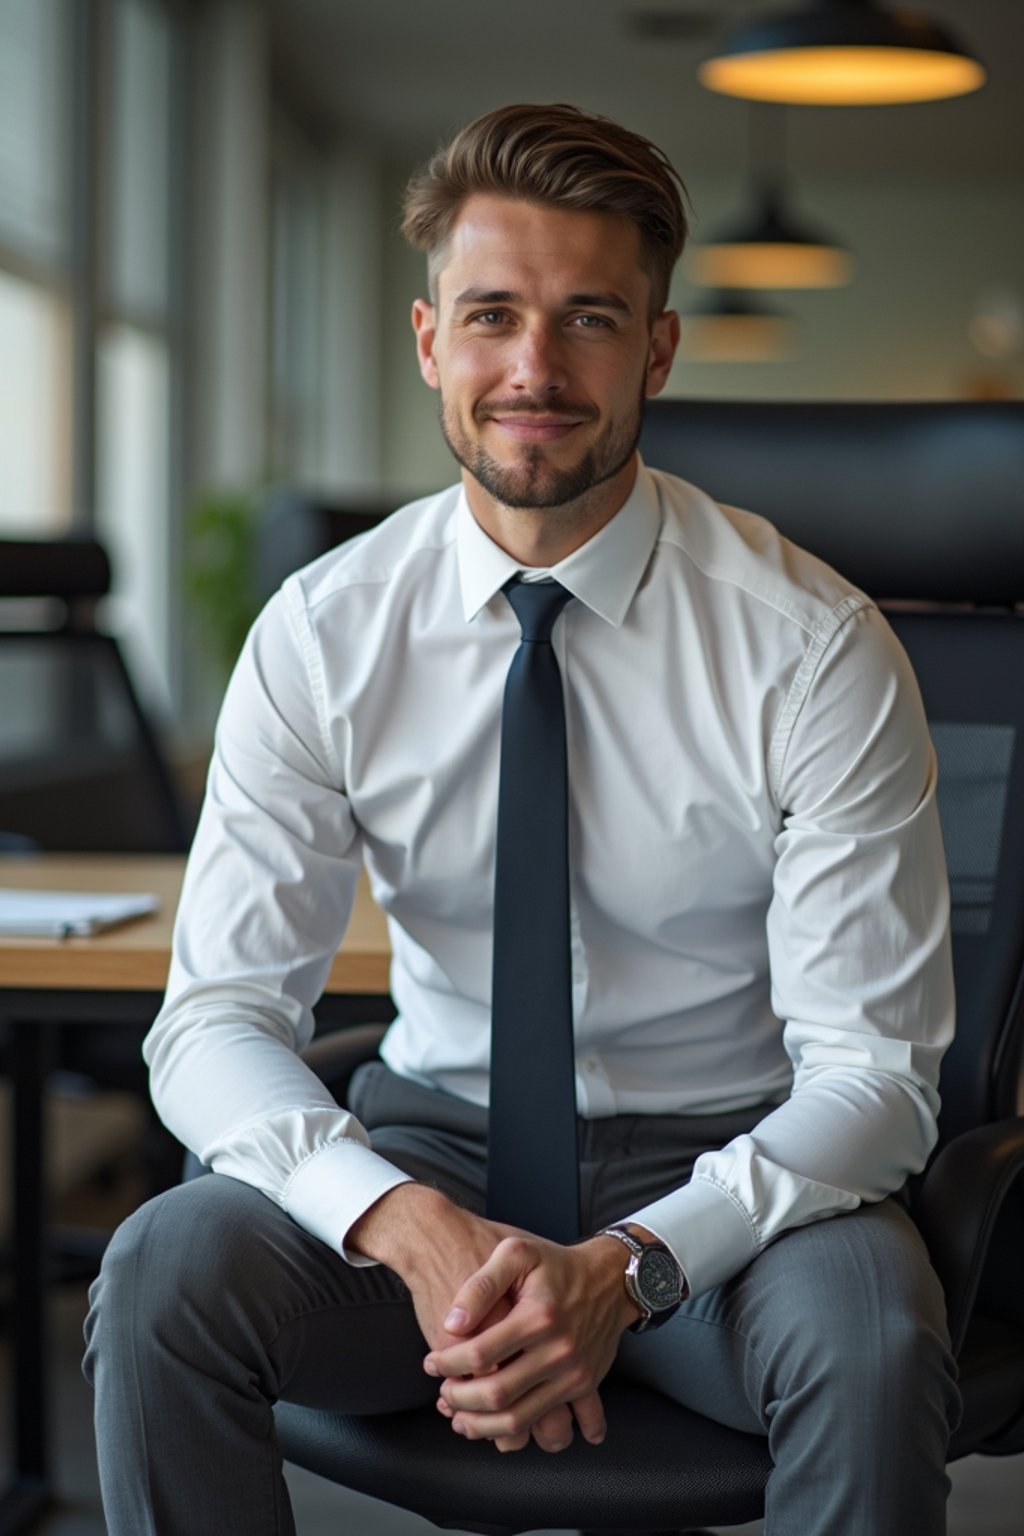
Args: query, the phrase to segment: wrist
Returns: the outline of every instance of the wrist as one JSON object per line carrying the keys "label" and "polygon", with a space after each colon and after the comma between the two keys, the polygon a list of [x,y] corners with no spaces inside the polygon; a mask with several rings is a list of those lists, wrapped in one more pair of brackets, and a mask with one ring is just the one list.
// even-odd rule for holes
{"label": "wrist", "polygon": [[590,1238],[585,1245],[594,1254],[594,1263],[599,1272],[597,1283],[609,1299],[609,1305],[620,1331],[624,1332],[635,1324],[641,1316],[641,1310],[627,1290],[624,1281],[624,1255],[622,1246],[617,1240],[602,1233]]}
{"label": "wrist", "polygon": [[415,1272],[417,1255],[422,1255],[427,1235],[436,1232],[438,1223],[457,1209],[444,1195],[429,1186],[408,1180],[390,1189],[365,1211],[350,1228],[345,1245],[365,1257],[386,1265],[406,1280]]}
{"label": "wrist", "polygon": [[626,1250],[626,1260],[621,1273],[625,1291],[637,1314],[635,1319],[629,1326],[632,1332],[643,1332],[661,1326],[671,1318],[688,1294],[686,1277],[672,1252],[660,1237],[636,1223],[616,1223],[595,1234]]}

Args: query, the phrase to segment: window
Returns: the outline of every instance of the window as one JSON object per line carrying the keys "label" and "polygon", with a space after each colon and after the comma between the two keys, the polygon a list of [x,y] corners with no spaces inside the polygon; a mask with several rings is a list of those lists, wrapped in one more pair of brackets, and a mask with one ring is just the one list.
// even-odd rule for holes
{"label": "window", "polygon": [[174,143],[181,83],[179,51],[184,12],[175,0],[3,0],[0,10],[0,536],[53,536],[73,526],[94,531],[111,552],[115,588],[106,618],[121,634],[139,686],[157,704],[170,703],[175,648],[170,617],[176,589],[171,524],[179,473],[175,405],[180,356],[174,241],[183,217]]}
{"label": "window", "polygon": [[274,126],[271,207],[270,454],[273,471],[307,484],[314,483],[320,470],[320,407],[322,391],[323,268],[325,171],[317,151],[280,111]]}
{"label": "window", "polygon": [[65,0],[6,0],[0,11],[0,533],[48,535],[66,526],[71,516],[71,363],[69,174],[70,12]]}
{"label": "window", "polygon": [[0,11],[0,241],[27,258],[56,269],[66,265],[68,242],[67,191],[68,187],[69,9],[65,0],[6,0]]}
{"label": "window", "polygon": [[171,232],[174,190],[171,153],[173,35],[170,14],[155,0],[115,0],[110,13],[109,104],[101,161],[104,172],[103,220],[100,232],[100,305],[96,341],[96,530],[111,554],[114,582],[107,618],[122,636],[140,688],[154,703],[171,703],[170,589],[177,587],[171,558],[172,414],[172,372],[176,362],[172,340]]}
{"label": "window", "polygon": [[0,430],[3,434],[0,452],[0,532],[24,536],[47,536],[62,531],[70,518],[70,400],[69,395],[70,329],[66,299],[42,283],[20,278],[0,268]]}

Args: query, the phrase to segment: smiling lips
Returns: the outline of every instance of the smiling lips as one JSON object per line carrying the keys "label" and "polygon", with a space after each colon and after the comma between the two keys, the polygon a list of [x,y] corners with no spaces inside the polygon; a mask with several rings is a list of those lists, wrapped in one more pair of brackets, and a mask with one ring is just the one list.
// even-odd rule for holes
{"label": "smiling lips", "polygon": [[514,415],[509,417],[493,417],[489,418],[515,440],[528,443],[540,443],[560,440],[570,434],[580,423],[575,420],[553,419]]}
{"label": "smiling lips", "polygon": [[523,409],[511,410],[498,408],[487,411],[483,419],[491,421],[516,441],[527,443],[540,443],[557,441],[566,437],[577,427],[592,419],[592,413],[580,411],[570,415]]}

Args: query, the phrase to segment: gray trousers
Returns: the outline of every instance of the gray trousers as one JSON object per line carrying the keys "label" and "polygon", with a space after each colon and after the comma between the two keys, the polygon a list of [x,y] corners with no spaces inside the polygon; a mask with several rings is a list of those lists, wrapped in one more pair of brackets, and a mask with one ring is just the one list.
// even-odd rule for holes
{"label": "gray trousers", "polygon": [[[421,1371],[426,1347],[403,1284],[386,1267],[352,1268],[255,1190],[216,1174],[178,1187],[143,1206],[116,1232],[91,1295],[84,1371],[95,1388],[97,1442],[104,1507],[111,1536],[288,1536],[294,1528],[270,1409],[277,1397],[358,1415],[431,1403],[439,1385]],[[788,1233],[727,1284],[686,1304],[666,1326],[648,1336],[624,1335],[618,1366],[686,1405],[736,1428],[767,1434],[775,1467],[767,1493],[766,1532],[779,1536],[935,1536],[945,1531],[945,1451],[959,1411],[941,1291],[920,1238],[899,1202],[892,1199]],[[374,1063],[358,1073],[349,1099],[382,1155],[474,1210],[484,1209],[486,1112],[442,1093],[421,1089]],[[593,1230],[684,1182],[701,1150],[721,1145],[762,1118],[763,1107],[717,1117],[624,1117],[579,1123],[584,1230]]]}

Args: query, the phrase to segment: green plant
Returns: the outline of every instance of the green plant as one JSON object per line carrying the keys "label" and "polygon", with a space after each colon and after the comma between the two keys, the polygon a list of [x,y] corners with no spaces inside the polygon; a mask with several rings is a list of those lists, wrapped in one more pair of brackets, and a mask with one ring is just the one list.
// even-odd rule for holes
{"label": "green plant", "polygon": [[225,676],[232,668],[259,607],[256,566],[258,511],[262,496],[260,492],[226,489],[203,495],[192,507],[188,520],[188,540],[184,574],[186,595],[195,613],[199,629]]}

